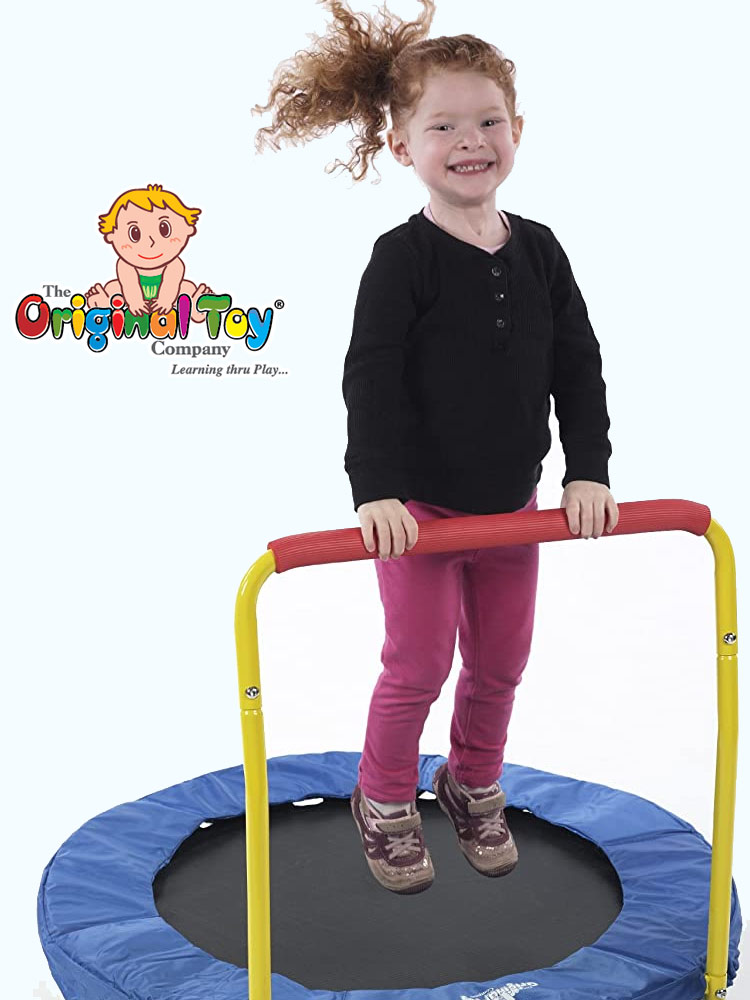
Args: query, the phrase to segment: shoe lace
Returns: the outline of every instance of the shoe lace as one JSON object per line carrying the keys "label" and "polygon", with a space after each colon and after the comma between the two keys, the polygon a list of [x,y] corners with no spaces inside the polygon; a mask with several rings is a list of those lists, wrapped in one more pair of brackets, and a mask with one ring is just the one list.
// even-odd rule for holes
{"label": "shoe lace", "polygon": [[498,810],[496,814],[490,814],[477,818],[478,824],[478,835],[480,839],[492,836],[502,836],[506,830],[503,810]]}
{"label": "shoe lace", "polygon": [[389,852],[391,858],[402,856],[406,856],[420,850],[421,846],[419,834],[419,830],[413,830],[400,833],[390,833],[385,843],[385,848]]}

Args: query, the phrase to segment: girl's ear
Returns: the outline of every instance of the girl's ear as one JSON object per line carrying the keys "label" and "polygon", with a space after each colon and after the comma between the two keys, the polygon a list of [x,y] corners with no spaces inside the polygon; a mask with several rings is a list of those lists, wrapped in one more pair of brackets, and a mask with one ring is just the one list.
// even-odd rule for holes
{"label": "girl's ear", "polygon": [[386,133],[386,139],[389,149],[396,160],[403,165],[407,166],[412,165],[412,160],[405,137],[399,130],[389,128]]}
{"label": "girl's ear", "polygon": [[113,232],[110,232],[103,235],[106,242],[110,243],[110,244],[114,242],[114,236]]}

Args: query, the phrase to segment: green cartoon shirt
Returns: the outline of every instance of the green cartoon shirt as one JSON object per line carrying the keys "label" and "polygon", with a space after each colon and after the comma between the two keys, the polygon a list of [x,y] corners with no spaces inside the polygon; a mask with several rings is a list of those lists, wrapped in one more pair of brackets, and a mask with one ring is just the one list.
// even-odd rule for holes
{"label": "green cartoon shirt", "polygon": [[144,300],[148,300],[156,298],[158,293],[159,288],[162,281],[162,275],[149,275],[139,274],[140,283]]}

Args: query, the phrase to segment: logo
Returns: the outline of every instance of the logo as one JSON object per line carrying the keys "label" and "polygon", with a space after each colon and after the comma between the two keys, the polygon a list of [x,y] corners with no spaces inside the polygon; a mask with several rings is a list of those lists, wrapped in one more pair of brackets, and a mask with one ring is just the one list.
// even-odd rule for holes
{"label": "logo", "polygon": [[[232,295],[215,293],[204,281],[197,284],[186,277],[186,267],[180,256],[195,233],[200,209],[187,207],[177,195],[155,184],[143,189],[130,189],[117,197],[108,212],[99,217],[99,231],[115,253],[114,278],[94,283],[84,295],[50,284],[41,286],[48,297],[69,297],[69,305],[51,308],[40,294],[26,294],[17,307],[15,320],[18,332],[27,339],[39,339],[49,331],[56,341],[69,331],[77,340],[85,339],[88,347],[96,354],[105,350],[111,338],[151,340],[151,350],[156,355],[173,354],[219,354],[225,357],[231,345],[175,345],[169,341],[186,341],[192,323],[205,325],[209,340],[216,340],[222,332],[233,342],[243,341],[247,349],[257,352],[269,341],[275,308],[265,310],[232,308]],[[276,310],[283,308],[284,302],[279,299],[274,304]]]}
{"label": "logo", "polygon": [[535,982],[525,982],[523,983],[508,983],[500,987],[493,987],[479,994],[470,997],[462,996],[460,1000],[512,1000],[520,991],[540,985]]}

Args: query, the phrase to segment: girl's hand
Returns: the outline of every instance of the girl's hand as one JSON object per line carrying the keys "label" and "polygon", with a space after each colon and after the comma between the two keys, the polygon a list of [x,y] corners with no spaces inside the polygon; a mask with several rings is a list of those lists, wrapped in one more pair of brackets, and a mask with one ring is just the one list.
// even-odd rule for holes
{"label": "girl's hand", "polygon": [[399,499],[383,499],[361,504],[356,511],[359,516],[364,544],[368,552],[373,552],[376,547],[373,530],[377,532],[377,545],[379,557],[386,562],[390,555],[398,559],[406,549],[411,549],[416,543],[418,535],[418,522]]}
{"label": "girl's hand", "polygon": [[598,538],[606,528],[609,534],[616,526],[619,515],[618,507],[607,486],[597,482],[577,480],[568,482],[564,490],[560,506],[565,508],[571,533],[578,534],[587,539],[591,537]]}

